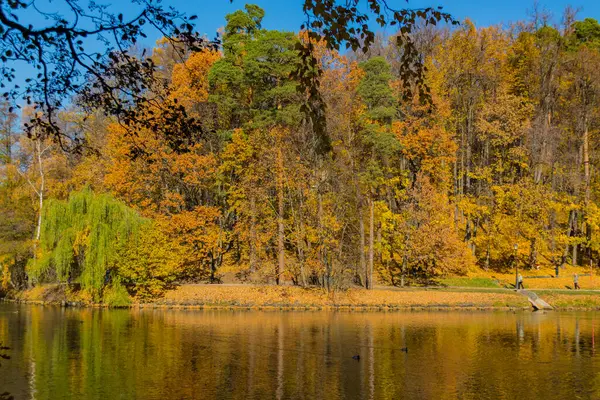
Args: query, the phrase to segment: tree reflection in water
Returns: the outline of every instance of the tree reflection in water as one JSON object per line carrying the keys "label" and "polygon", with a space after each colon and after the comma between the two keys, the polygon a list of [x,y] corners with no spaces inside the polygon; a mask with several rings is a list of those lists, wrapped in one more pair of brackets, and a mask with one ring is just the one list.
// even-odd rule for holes
{"label": "tree reflection in water", "polygon": [[[280,399],[356,398],[361,399],[508,398],[549,399],[579,397],[600,399],[600,381],[595,372],[600,366],[595,356],[595,313],[579,313],[399,312],[387,313],[130,310],[57,309],[20,305],[19,313],[0,313],[0,340],[11,348],[11,367],[0,374],[0,387],[19,398],[54,399],[59,392],[66,398],[102,399],[106,398],[145,399],[181,398]],[[354,354],[360,354],[360,361],[351,359]]]}
{"label": "tree reflection in water", "polygon": [[[7,351],[11,349],[8,347],[3,345],[1,341],[0,342],[0,368],[2,365],[2,360],[8,360],[11,358],[10,357],[7,353]],[[13,400],[13,398],[10,394],[9,392],[3,392],[1,393],[0,394],[0,400]]]}

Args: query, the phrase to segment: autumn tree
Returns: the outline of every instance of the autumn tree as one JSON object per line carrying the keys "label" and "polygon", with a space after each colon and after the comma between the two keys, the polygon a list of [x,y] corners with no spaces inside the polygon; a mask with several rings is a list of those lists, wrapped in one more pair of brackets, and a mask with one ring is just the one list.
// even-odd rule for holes
{"label": "autumn tree", "polygon": [[600,95],[600,76],[596,67],[600,61],[600,25],[596,20],[589,18],[582,21],[578,21],[573,24],[573,34],[567,39],[569,48],[565,55],[566,88],[565,99],[565,114],[563,120],[571,141],[578,149],[578,155],[572,167],[576,168],[573,172],[574,179],[573,194],[578,200],[581,205],[579,210],[573,210],[571,221],[573,228],[573,236],[577,238],[572,241],[572,262],[575,266],[579,263],[578,256],[579,249],[585,252],[584,256],[591,257],[589,242],[593,234],[591,225],[584,222],[586,210],[590,205],[591,199],[592,172],[595,161],[593,154],[594,142],[591,134],[598,125],[598,110]]}
{"label": "autumn tree", "polygon": [[[217,163],[215,154],[210,151],[211,139],[207,137],[191,138],[187,141],[174,144],[169,137],[149,129],[143,124],[138,127],[138,133],[135,137],[129,136],[119,124],[112,124],[109,128],[107,151],[105,185],[113,193],[141,211],[145,216],[156,219],[156,229],[171,240],[178,241],[186,250],[181,258],[178,276],[183,279],[197,279],[218,280],[217,270],[223,261],[223,256],[230,247],[226,231],[228,212],[222,208],[223,200],[214,188]],[[207,50],[192,54],[185,63],[174,65],[172,83],[165,97],[169,101],[186,107],[191,115],[202,119],[205,108],[201,107],[208,99],[208,70],[219,57],[217,53]],[[161,108],[150,113],[149,118],[161,118]],[[159,240],[166,240],[157,233],[148,233]],[[166,115],[162,123],[168,123],[170,116]]]}
{"label": "autumn tree", "polygon": [[[243,150],[233,147],[239,144],[255,154],[238,161],[256,163],[261,165],[248,165],[243,171],[229,164],[224,173],[235,193],[231,193],[242,208],[237,208],[240,225],[235,228],[249,231],[251,240],[249,250],[249,269],[255,272],[258,253],[269,254],[263,249],[257,249],[257,231],[263,229],[256,225],[262,222],[256,218],[259,193],[265,189],[274,194],[274,199],[267,195],[262,201],[269,201],[272,205],[277,223],[277,243],[272,246],[277,249],[277,261],[274,267],[274,279],[278,284],[285,269],[285,245],[286,193],[287,189],[286,172],[290,153],[283,148],[291,130],[300,127],[300,99],[294,81],[288,79],[297,59],[297,53],[294,49],[299,37],[290,32],[271,31],[260,28],[264,11],[256,5],[246,5],[245,10],[240,10],[226,16],[227,23],[223,37],[223,58],[215,63],[209,74],[211,93],[209,99],[217,104],[219,115],[219,127],[223,130],[242,129],[245,133],[235,132],[236,138],[228,147],[226,154],[237,153]],[[261,182],[254,177],[243,175],[252,174],[256,167],[266,172],[272,171],[274,175]],[[244,181],[244,193],[240,193],[235,186]],[[233,170],[242,173],[232,175]],[[261,188],[251,186],[260,184]]]}

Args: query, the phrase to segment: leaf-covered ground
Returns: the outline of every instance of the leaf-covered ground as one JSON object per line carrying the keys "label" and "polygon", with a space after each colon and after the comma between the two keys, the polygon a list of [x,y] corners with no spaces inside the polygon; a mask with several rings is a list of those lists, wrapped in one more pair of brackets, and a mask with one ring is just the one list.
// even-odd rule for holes
{"label": "leaf-covered ground", "polygon": [[439,307],[480,308],[528,307],[528,302],[524,297],[515,293],[507,292],[502,293],[469,291],[464,292],[418,289],[403,290],[381,289],[370,291],[362,289],[353,289],[331,293],[318,289],[305,289],[293,287],[226,285],[183,285],[172,291],[167,292],[164,298],[155,304],[192,306],[196,305],[213,306],[268,307],[284,307],[337,308],[341,307],[360,308],[406,308],[419,307],[434,308]]}
{"label": "leaf-covered ground", "polygon": [[[427,287],[399,288],[380,286],[370,291],[358,287],[344,291],[328,292],[319,288],[306,289],[290,286],[281,286],[232,284],[212,285],[197,284],[182,285],[165,293],[164,297],[145,303],[133,299],[133,306],[152,307],[222,307],[308,309],[332,309],[345,308],[358,310],[426,308],[488,309],[530,308],[527,298],[511,290],[489,285],[489,281],[484,281],[484,286],[476,286],[483,278],[477,278],[469,282],[463,277],[456,281],[448,280],[445,287]],[[600,281],[600,278],[580,277],[580,284],[583,289],[579,291],[565,289],[559,286],[571,282],[572,278],[541,278],[525,280],[526,289],[532,290],[556,309],[600,309],[600,292],[587,286],[586,281]],[[63,285],[43,285],[21,292],[12,292],[9,297],[18,301],[47,304],[75,303],[79,305],[92,305],[92,298],[84,295],[83,291],[71,291]],[[555,283],[555,287],[548,285],[545,280]],[[457,285],[449,285],[450,281]]]}

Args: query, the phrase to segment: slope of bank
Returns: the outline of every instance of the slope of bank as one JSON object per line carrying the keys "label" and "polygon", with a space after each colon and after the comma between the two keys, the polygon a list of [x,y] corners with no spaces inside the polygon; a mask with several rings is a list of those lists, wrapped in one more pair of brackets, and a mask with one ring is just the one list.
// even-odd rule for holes
{"label": "slope of bank", "polygon": [[154,304],[165,305],[203,305],[208,306],[310,308],[390,309],[413,308],[521,308],[528,307],[528,301],[514,292],[507,291],[503,293],[468,291],[454,292],[456,291],[419,288],[402,290],[390,288],[380,288],[373,290],[354,288],[343,291],[327,292],[321,289],[305,289],[294,287],[231,285],[183,285],[168,293]]}
{"label": "slope of bank", "polygon": [[[342,291],[329,292],[316,288],[305,289],[290,286],[218,285],[182,285],[166,293],[162,298],[149,303],[132,303],[133,307],[167,307],[198,308],[205,307],[228,308],[274,308],[297,309],[351,309],[360,310],[383,309],[513,309],[530,308],[526,298],[510,290],[499,290],[464,288],[417,288],[403,289],[380,287],[374,290],[355,288]],[[84,298],[60,285],[43,285],[27,291],[10,293],[6,298],[15,301],[42,304],[56,304],[85,306],[91,304]]]}
{"label": "slope of bank", "polygon": [[[165,293],[163,297],[150,302],[132,302],[131,307],[198,308],[266,308],[303,309],[351,309],[355,310],[438,309],[531,309],[526,297],[512,290],[498,288],[470,287],[441,287],[411,288],[377,287],[373,290],[354,288],[343,291],[328,292],[319,288],[310,288],[306,289],[290,286],[267,286],[236,284],[211,285],[205,284],[191,284],[180,286]],[[92,304],[88,298],[80,293],[69,291],[65,285],[44,285],[25,291],[8,293],[6,300],[29,303],[86,306],[104,306],[100,304]],[[557,310],[585,310],[600,309],[600,291],[583,291],[548,289],[533,290]]]}

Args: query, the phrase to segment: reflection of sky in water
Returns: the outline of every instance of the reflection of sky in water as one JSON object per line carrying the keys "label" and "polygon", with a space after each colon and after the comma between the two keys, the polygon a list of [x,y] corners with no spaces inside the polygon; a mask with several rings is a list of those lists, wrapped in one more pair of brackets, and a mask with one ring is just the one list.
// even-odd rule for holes
{"label": "reflection of sky in water", "polygon": [[3,364],[0,376],[0,391],[9,390],[17,398],[64,399],[271,399],[331,399],[435,399],[439,398],[490,399],[531,399],[600,398],[600,381],[595,372],[599,366],[595,353],[596,313],[424,312],[389,313],[303,312],[124,310],[111,311],[62,309],[0,304],[0,341],[10,346],[12,359]]}

